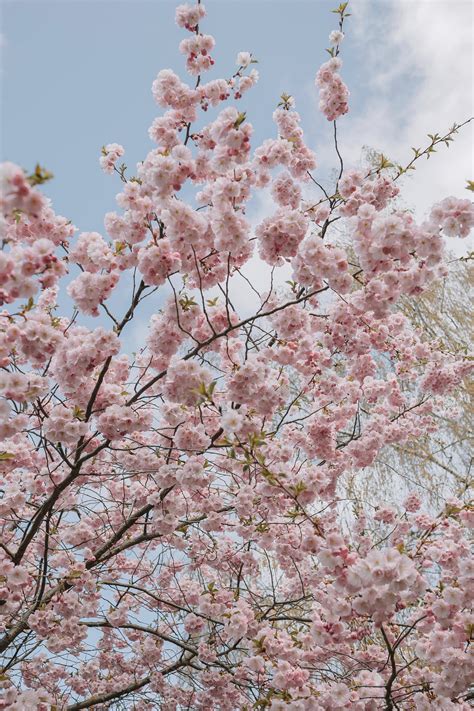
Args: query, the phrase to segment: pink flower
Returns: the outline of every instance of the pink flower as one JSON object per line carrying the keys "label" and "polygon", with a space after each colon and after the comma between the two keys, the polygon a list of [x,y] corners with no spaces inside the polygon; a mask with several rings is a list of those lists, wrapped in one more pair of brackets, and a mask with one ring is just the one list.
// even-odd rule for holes
{"label": "pink flower", "polygon": [[[321,66],[316,77],[316,84],[320,90],[320,109],[329,121],[333,121],[349,111],[348,102],[349,92],[347,87],[339,76],[338,71],[342,64],[341,60],[336,56]],[[338,38],[340,33],[337,33]],[[339,38],[337,44],[341,38]]]}
{"label": "pink flower", "polygon": [[115,168],[115,164],[118,160],[118,159],[124,155],[124,149],[121,145],[114,143],[106,145],[102,149],[102,154],[100,158],[100,164],[102,169],[105,173],[112,174]]}
{"label": "pink flower", "polygon": [[250,53],[242,51],[238,53],[236,61],[236,65],[240,67],[246,68],[250,65],[252,57]]}
{"label": "pink flower", "polygon": [[17,587],[26,585],[30,579],[30,576],[26,570],[23,567],[17,566],[7,573],[7,577],[8,585],[13,587]]}
{"label": "pink flower", "polygon": [[177,7],[175,16],[177,25],[192,32],[196,30],[197,26],[200,21],[206,14],[205,8],[203,4],[197,4],[193,5],[187,4],[182,4]]}

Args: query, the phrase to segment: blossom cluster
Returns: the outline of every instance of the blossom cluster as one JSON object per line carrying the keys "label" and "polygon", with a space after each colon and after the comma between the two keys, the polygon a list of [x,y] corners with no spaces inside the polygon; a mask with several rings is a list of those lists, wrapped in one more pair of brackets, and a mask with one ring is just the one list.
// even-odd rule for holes
{"label": "blossom cluster", "polygon": [[430,223],[442,229],[445,234],[450,237],[458,237],[466,238],[470,233],[474,226],[474,207],[471,201],[464,199],[459,199],[452,197],[448,197],[433,206],[429,218]]}
{"label": "blossom cluster", "polygon": [[320,91],[320,102],[319,107],[322,112],[329,121],[333,121],[347,113],[349,109],[348,104],[349,92],[347,87],[339,75],[339,71],[342,66],[342,60],[338,57],[332,57],[329,61],[322,65],[316,76],[316,86],[318,86]]}
{"label": "blossom cluster", "polygon": [[100,159],[100,163],[101,167],[104,172],[109,174],[113,173],[116,166],[115,165],[119,158],[123,156],[124,152],[124,147],[116,143],[114,143],[105,145],[102,150],[102,155]]}

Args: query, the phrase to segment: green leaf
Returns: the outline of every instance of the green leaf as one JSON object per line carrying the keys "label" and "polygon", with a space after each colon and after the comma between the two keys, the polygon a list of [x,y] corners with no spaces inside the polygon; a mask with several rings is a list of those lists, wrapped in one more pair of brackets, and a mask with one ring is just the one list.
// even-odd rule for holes
{"label": "green leaf", "polygon": [[238,114],[238,116],[233,125],[235,129],[238,129],[242,123],[246,120],[246,112],[242,112]]}
{"label": "green leaf", "polygon": [[185,311],[186,311],[193,307],[198,305],[197,304],[192,296],[190,299],[186,294],[179,299],[179,302],[184,312]]}
{"label": "green leaf", "polygon": [[348,1],[340,4],[339,7],[331,11],[333,13],[339,14],[343,15],[346,8],[348,4]]}
{"label": "green leaf", "polygon": [[21,308],[23,312],[26,312],[32,310],[34,306],[34,302],[33,297],[29,297],[27,304],[23,305]]}
{"label": "green leaf", "polygon": [[81,408],[76,405],[75,404],[73,411],[73,415],[76,419],[83,420],[84,418],[85,413]]}
{"label": "green leaf", "polygon": [[52,173],[41,166],[37,162],[33,173],[27,176],[27,180],[31,186],[35,186],[40,185],[50,180],[54,177],[53,173]]}

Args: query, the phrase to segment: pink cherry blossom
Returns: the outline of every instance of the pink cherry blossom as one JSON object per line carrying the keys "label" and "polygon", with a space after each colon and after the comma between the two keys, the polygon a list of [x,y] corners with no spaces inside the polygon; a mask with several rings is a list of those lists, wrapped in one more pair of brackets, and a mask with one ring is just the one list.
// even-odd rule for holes
{"label": "pink cherry blossom", "polygon": [[[213,56],[232,66],[224,46],[217,56],[201,2],[178,6],[175,16],[190,84],[171,69],[160,70],[151,89],[158,108],[147,133],[154,146],[134,166],[118,165],[125,148],[112,142],[104,146],[99,165],[117,181],[116,207],[106,206],[103,235],[56,214],[46,195],[50,174],[38,165],[30,175],[12,162],[1,166],[0,339],[0,569],[1,647],[6,663],[0,675],[1,709],[157,708],[231,711],[254,708],[297,711],[467,709],[471,701],[474,570],[471,541],[474,513],[462,456],[445,433],[459,417],[459,399],[473,366],[466,348],[438,336],[438,322],[416,329],[408,307],[426,320],[420,295],[443,282],[453,264],[445,255],[448,238],[467,236],[474,224],[473,209],[469,200],[452,197],[439,200],[421,221],[405,206],[403,167],[349,162],[340,142],[331,171],[324,141],[337,139],[337,120],[349,111],[348,89],[341,78],[340,42],[348,35],[346,2],[335,10],[340,22],[330,36],[330,58],[316,73],[321,112],[335,125],[316,137],[326,164],[321,172],[292,95],[276,98],[271,135],[259,134],[262,117],[241,97],[258,82],[253,51],[240,51],[230,76],[221,76]],[[433,458],[443,471],[443,482],[432,476]]]}

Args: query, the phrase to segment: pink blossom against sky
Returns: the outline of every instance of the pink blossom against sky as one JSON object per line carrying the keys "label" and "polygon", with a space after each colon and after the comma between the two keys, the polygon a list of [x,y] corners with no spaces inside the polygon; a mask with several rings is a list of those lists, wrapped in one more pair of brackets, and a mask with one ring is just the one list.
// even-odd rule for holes
{"label": "pink blossom against sky", "polygon": [[[57,177],[48,187],[57,210],[71,217],[81,230],[103,230],[102,215],[113,206],[118,184],[101,173],[97,161],[101,145],[115,141],[125,146],[127,164],[134,167],[150,148],[147,129],[157,112],[149,87],[160,68],[173,67],[185,78],[184,61],[177,48],[183,32],[174,24],[175,3],[170,0],[4,0],[2,24],[2,107],[1,150],[3,157],[29,168],[37,161],[47,164]],[[473,6],[470,0],[352,0],[343,52],[343,76],[351,92],[351,112],[339,122],[340,141],[348,160],[358,160],[363,143],[401,161],[410,155],[410,146],[422,144],[428,132],[442,131],[473,114]],[[216,66],[208,77],[232,74],[237,51],[251,51],[259,61],[259,91],[247,93],[241,104],[254,126],[254,145],[273,130],[271,114],[283,90],[294,95],[311,146],[319,157],[321,178],[335,164],[328,139],[330,127],[318,111],[314,75],[327,56],[328,33],[336,27],[333,0],[293,0],[289,2],[208,0],[204,31],[216,37]],[[412,180],[413,204],[425,212],[429,201],[450,194],[464,196],[464,179],[472,178],[472,129],[466,128],[449,151],[440,151],[433,166],[421,166]]]}
{"label": "pink blossom against sky", "polygon": [[[125,145],[125,160],[131,175],[152,146],[147,129],[159,111],[149,89],[159,69],[171,67],[187,82],[184,57],[177,50],[183,31],[174,24],[175,1],[165,0],[4,0],[2,24],[2,76],[1,155],[30,170],[37,160],[56,175],[46,188],[57,212],[70,218],[80,231],[104,233],[103,214],[115,208],[115,196],[120,189],[119,177],[104,174],[98,166],[102,145],[115,142]],[[342,77],[349,87],[351,111],[338,121],[339,144],[348,164],[363,160],[362,146],[373,148],[402,163],[411,159],[411,146],[424,146],[428,133],[441,132],[473,115],[472,31],[473,7],[469,0],[352,0],[342,51]],[[313,83],[318,68],[327,58],[328,34],[337,27],[334,0],[293,0],[289,2],[262,0],[207,0],[203,30],[216,37],[215,66],[206,77],[229,76],[235,71],[235,58],[239,51],[249,51],[258,59],[259,91],[248,91],[238,105],[254,128],[252,146],[275,134],[272,113],[283,91],[294,96],[309,146],[316,152],[319,166],[316,173],[320,181],[328,180],[338,164],[331,141],[332,126],[318,110],[318,92]],[[466,198],[465,181],[473,178],[472,128],[467,126],[448,150],[442,148],[428,161],[420,162],[404,193],[404,201],[422,218],[434,202],[449,194]],[[249,204],[249,218],[254,226],[266,215],[273,196],[264,190],[257,201]],[[258,279],[263,291],[271,270],[256,257],[246,266],[249,279]],[[152,313],[161,306],[164,291],[136,325],[133,340],[139,339]],[[465,240],[451,240],[450,248],[459,253],[473,248]],[[241,291],[234,296],[242,309],[252,296]],[[210,109],[208,119],[217,111]]]}

